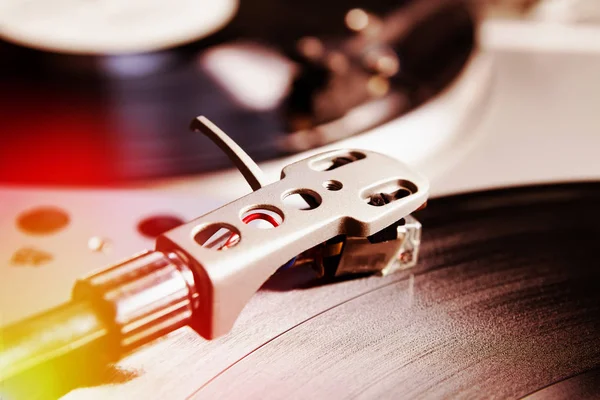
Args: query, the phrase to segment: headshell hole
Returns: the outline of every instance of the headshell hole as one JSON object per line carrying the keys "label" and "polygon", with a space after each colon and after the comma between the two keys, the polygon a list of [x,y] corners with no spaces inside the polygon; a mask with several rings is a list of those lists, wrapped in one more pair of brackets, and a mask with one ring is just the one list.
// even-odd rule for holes
{"label": "headshell hole", "polygon": [[401,179],[394,179],[374,186],[364,191],[361,196],[370,205],[378,207],[383,206],[397,200],[399,200],[409,196],[417,192],[418,188],[413,182]]}
{"label": "headshell hole", "polygon": [[309,189],[295,189],[297,190],[288,191],[282,195],[282,201],[285,206],[293,209],[304,210],[311,210],[316,209],[320,205],[322,201],[321,196],[317,193]]}
{"label": "headshell hole", "polygon": [[362,159],[366,158],[366,154],[356,151],[343,151],[337,152],[327,155],[324,157],[320,156],[310,161],[309,164],[310,168],[316,171],[331,171],[349,164]]}
{"label": "headshell hole", "polygon": [[322,184],[325,189],[329,191],[338,191],[342,189],[343,188],[343,184],[340,182],[336,180],[330,180],[323,182],[323,184]]}
{"label": "headshell hole", "polygon": [[234,247],[239,243],[241,238],[240,233],[236,228],[230,225],[222,223],[214,223],[201,227],[193,237],[196,243],[205,248],[221,251]]}
{"label": "headshell hole", "polygon": [[271,229],[277,227],[283,223],[283,212],[276,207],[269,205],[260,205],[251,207],[241,214],[240,218],[245,224],[261,229]]}

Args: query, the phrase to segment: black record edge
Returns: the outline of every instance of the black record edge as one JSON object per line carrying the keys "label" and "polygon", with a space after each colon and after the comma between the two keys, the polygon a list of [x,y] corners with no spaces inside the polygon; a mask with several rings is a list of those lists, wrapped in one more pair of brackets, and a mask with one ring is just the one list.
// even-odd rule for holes
{"label": "black record edge", "polygon": [[547,203],[581,199],[588,196],[595,198],[600,197],[600,181],[586,180],[565,182],[528,184],[508,187],[503,187],[463,192],[437,197],[429,200],[427,208],[415,215],[432,221],[442,217],[446,214],[447,208],[451,208],[455,212],[482,210],[493,208],[507,208],[535,203]]}

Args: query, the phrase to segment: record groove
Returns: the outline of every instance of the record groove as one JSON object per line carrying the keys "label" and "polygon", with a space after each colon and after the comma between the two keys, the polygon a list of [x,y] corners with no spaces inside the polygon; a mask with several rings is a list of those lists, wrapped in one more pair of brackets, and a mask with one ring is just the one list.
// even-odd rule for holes
{"label": "record groove", "polygon": [[500,190],[433,200],[421,216],[424,228],[420,273],[415,274],[411,297],[410,279],[397,280],[350,299],[295,326],[244,357],[208,382],[193,398],[210,398],[215,396],[257,398],[306,397],[409,398],[518,398],[598,367],[600,363],[600,295],[598,289],[599,273],[595,247],[600,239],[599,184],[573,184]]}

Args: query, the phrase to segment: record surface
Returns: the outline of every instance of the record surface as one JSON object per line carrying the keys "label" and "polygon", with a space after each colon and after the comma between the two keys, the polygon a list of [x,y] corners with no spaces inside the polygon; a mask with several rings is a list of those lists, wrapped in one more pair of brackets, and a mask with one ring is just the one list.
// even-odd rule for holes
{"label": "record surface", "polygon": [[428,272],[418,273],[411,279],[392,282],[316,316],[270,342],[228,369],[197,393],[198,398],[225,397],[303,397],[312,393],[321,397],[416,398],[520,397],[600,366],[600,272],[597,251],[600,235],[599,187],[595,184],[505,190],[433,200],[421,216],[424,229],[421,263]]}
{"label": "record surface", "polygon": [[434,199],[418,216],[424,225],[419,266],[414,270],[381,278],[373,277],[319,285],[304,274],[274,276],[246,307],[230,334],[209,343],[185,328],[160,342],[128,357],[98,381],[84,383],[68,395],[67,399],[114,398],[395,398],[519,398],[529,395],[547,398],[597,397],[600,360],[600,273],[597,257],[600,234],[600,182],[503,189]]}

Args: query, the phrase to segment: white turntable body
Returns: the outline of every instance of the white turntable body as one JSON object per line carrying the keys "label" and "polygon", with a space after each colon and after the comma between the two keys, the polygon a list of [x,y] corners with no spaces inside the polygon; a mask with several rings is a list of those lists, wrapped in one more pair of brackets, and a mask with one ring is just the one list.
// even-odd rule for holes
{"label": "white turntable body", "polygon": [[[404,117],[364,134],[330,145],[326,149],[346,147],[371,149],[392,155],[412,165],[430,178],[433,196],[490,188],[549,182],[600,179],[600,28],[571,27],[553,40],[524,23],[506,22],[488,22],[481,29],[481,50],[455,84],[435,100]],[[195,177],[177,178],[124,189],[105,190],[20,187],[0,187],[0,324],[6,324],[69,300],[71,287],[76,278],[154,245],[136,231],[137,222],[150,215],[166,214],[189,220],[250,191],[240,174],[234,169]],[[231,335],[208,343],[186,328],[173,333],[169,337],[122,360],[118,367],[142,372],[139,377],[125,383],[75,390],[66,396],[70,399],[111,398],[171,398],[188,397],[221,370],[283,329],[351,296],[368,290],[375,283],[368,279],[346,282],[334,293],[316,290],[310,296],[295,291],[259,293],[245,309]],[[70,224],[58,233],[47,237],[29,235],[16,228],[15,219],[22,212],[38,206],[56,206],[69,212]],[[17,250],[28,246],[52,253],[52,260],[39,267],[17,267],[10,262]],[[323,150],[323,148],[284,159],[260,164],[269,178],[278,179],[281,168],[292,161]],[[90,238],[99,238],[109,244],[102,250],[90,249]],[[288,315],[284,308],[295,303],[302,297],[303,309]],[[511,39],[515,34],[521,39],[517,42]],[[274,314],[278,324],[270,324]]]}

